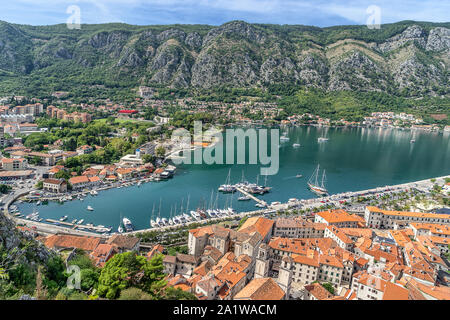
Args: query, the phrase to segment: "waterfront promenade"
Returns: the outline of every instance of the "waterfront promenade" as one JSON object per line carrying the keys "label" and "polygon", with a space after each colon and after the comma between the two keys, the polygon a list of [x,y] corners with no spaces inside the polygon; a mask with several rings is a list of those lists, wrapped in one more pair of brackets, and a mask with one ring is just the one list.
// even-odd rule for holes
{"label": "waterfront promenade", "polygon": [[[326,197],[306,199],[273,205],[269,205],[268,208],[252,211],[244,212],[240,212],[233,215],[217,218],[206,219],[199,221],[194,221],[186,223],[182,226],[187,226],[200,223],[204,224],[212,222],[219,222],[228,219],[240,219],[247,217],[267,214],[296,208],[310,210],[321,207],[325,204],[332,204],[339,205],[339,201],[344,200],[349,200],[353,198],[371,194],[372,195],[380,194],[388,192],[401,192],[411,188],[415,188],[421,190],[431,189],[434,183],[445,184],[445,179],[450,177],[450,175],[434,178],[436,180],[433,184],[430,179],[423,180],[400,184],[399,185],[387,186],[352,192],[347,192],[331,195]],[[135,234],[156,231],[160,232],[173,230],[179,228],[180,224],[175,226],[167,226],[133,231],[128,234]]]}
{"label": "waterfront promenade", "polygon": [[[312,210],[327,204],[339,206],[340,201],[344,200],[348,201],[361,196],[382,194],[392,192],[401,192],[413,188],[426,191],[431,189],[435,183],[442,185],[445,184],[445,179],[450,178],[450,174],[446,176],[436,177],[434,183],[429,179],[400,184],[399,185],[387,186],[352,192],[345,192],[324,197],[318,198],[303,199],[275,205],[270,205],[266,208],[252,211],[241,212],[226,216],[205,219],[198,221],[192,221],[181,225],[177,225],[143,229],[134,231],[126,234],[134,235],[145,232],[164,232],[178,229],[181,227],[188,227],[194,224],[202,224],[220,222],[226,220],[234,220],[241,219],[245,217],[263,215],[293,209]],[[78,230],[65,227],[45,223],[26,220],[11,216],[8,210],[9,205],[18,198],[28,193],[28,191],[9,196],[5,203],[4,210],[5,214],[19,224],[32,228],[37,232],[45,234],[63,233],[68,234],[75,235],[94,236],[108,238],[110,235]]]}

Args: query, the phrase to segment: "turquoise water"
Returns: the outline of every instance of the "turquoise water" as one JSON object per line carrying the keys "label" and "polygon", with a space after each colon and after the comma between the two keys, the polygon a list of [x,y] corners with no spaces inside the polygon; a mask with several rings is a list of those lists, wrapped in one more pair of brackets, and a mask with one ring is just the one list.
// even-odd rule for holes
{"label": "turquoise water", "polygon": [[[443,134],[431,133],[415,133],[415,143],[410,143],[412,132],[393,129],[333,128],[298,127],[286,129],[291,140],[280,145],[280,168],[278,174],[267,178],[267,185],[273,188],[271,192],[261,197],[267,202],[278,201],[284,202],[291,198],[305,199],[315,197],[307,188],[306,182],[318,164],[327,171],[327,188],[331,194],[347,191],[354,191],[430,178],[450,174],[450,141],[448,133]],[[58,219],[66,214],[69,221],[83,218],[88,223],[110,226],[117,230],[121,215],[130,218],[137,229],[148,228],[153,206],[157,215],[161,202],[161,216],[169,217],[171,209],[179,214],[182,203],[185,209],[189,198],[189,209],[194,209],[199,206],[209,205],[211,197],[216,201],[216,192],[219,185],[224,183],[231,167],[231,182],[240,182],[243,172],[247,181],[256,182],[261,165],[183,165],[178,167],[175,177],[167,181],[153,182],[131,187],[101,191],[98,196],[87,196],[84,201],[74,200],[62,205],[51,201],[48,205],[22,204],[18,207],[22,214],[30,214],[36,206],[42,218]],[[217,201],[220,208],[230,204],[238,211],[256,210],[254,201],[237,202],[238,193],[232,195],[219,194]],[[318,143],[316,138],[323,136],[330,138],[328,142]],[[301,148],[293,148],[293,143],[301,143]],[[96,210],[91,212],[86,210],[88,204]],[[264,184],[264,177],[259,177],[260,184]],[[296,178],[296,174],[302,174],[303,178]]]}

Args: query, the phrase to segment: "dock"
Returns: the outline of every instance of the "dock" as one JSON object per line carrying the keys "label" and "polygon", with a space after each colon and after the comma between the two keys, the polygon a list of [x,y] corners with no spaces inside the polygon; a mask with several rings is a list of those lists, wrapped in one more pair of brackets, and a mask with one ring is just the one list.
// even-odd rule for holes
{"label": "dock", "polygon": [[239,187],[235,186],[236,190],[248,197],[260,204],[265,206],[266,207],[267,207],[267,203],[264,201],[260,199],[259,199],[248,192]]}
{"label": "dock", "polygon": [[57,224],[62,225],[73,228],[74,229],[86,229],[92,231],[103,233],[108,231],[108,229],[104,227],[89,226],[85,225],[80,225],[68,222],[51,219],[46,219],[47,222]]}

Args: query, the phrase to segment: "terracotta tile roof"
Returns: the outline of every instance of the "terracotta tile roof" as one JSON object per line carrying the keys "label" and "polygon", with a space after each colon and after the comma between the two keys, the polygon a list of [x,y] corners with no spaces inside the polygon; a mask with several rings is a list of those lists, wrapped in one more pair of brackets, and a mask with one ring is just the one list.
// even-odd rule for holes
{"label": "terracotta tile roof", "polygon": [[360,222],[361,220],[360,218],[355,215],[350,215],[347,211],[340,209],[336,209],[338,210],[325,211],[319,212],[315,214],[318,215],[328,222],[329,223],[333,223],[352,222]]}
{"label": "terracotta tile roof", "polygon": [[348,244],[352,244],[353,242],[347,235],[338,228],[334,226],[328,226],[327,229],[331,232],[338,238],[343,242],[348,245]]}
{"label": "terracotta tile roof", "polygon": [[312,266],[319,268],[319,261],[318,256],[314,257],[310,257],[301,255],[294,255],[292,256],[294,263],[296,263]]}
{"label": "terracotta tile roof", "polygon": [[373,212],[382,213],[383,215],[400,216],[416,217],[425,218],[435,218],[446,219],[450,220],[450,215],[448,214],[425,213],[415,212],[394,211],[380,209],[376,207],[369,206],[365,208],[371,212]]}
{"label": "terracotta tile roof", "polygon": [[450,287],[438,286],[432,286],[426,285],[417,281],[413,279],[410,279],[407,284],[406,287],[412,286],[416,288],[418,290],[423,294],[430,296],[438,300],[450,300]]}
{"label": "terracotta tile roof", "polygon": [[248,219],[245,222],[238,231],[246,233],[251,234],[254,232],[258,232],[264,240],[264,238],[271,232],[275,221],[261,217],[252,217]]}
{"label": "terracotta tile roof", "polygon": [[208,261],[203,261],[200,265],[193,270],[193,273],[196,274],[203,276],[205,276],[208,274],[212,267],[210,262]]}
{"label": "terracotta tile roof", "polygon": [[184,263],[188,263],[196,265],[198,260],[195,256],[186,254],[178,253],[177,253],[176,257],[178,262],[179,261]]}
{"label": "terracotta tile roof", "polygon": [[326,255],[320,255],[319,258],[319,263],[339,268],[344,268],[344,267],[341,261],[337,258],[332,256]]}
{"label": "terracotta tile roof", "polygon": [[56,179],[48,178],[50,179],[46,179],[42,182],[49,184],[60,185],[66,182],[65,181],[64,179]]}
{"label": "terracotta tile roof", "polygon": [[443,235],[450,236],[450,227],[447,225],[441,224],[421,223],[416,223],[412,222],[408,224],[414,228],[418,230],[428,230],[433,234],[439,234]]}
{"label": "terracotta tile roof", "polygon": [[73,177],[69,179],[70,184],[74,185],[82,183],[88,183],[89,181],[88,177],[84,176],[80,176],[76,177]]}
{"label": "terracotta tile roof", "polygon": [[318,300],[322,300],[329,299],[334,297],[334,295],[332,294],[319,283],[312,283],[314,284],[306,285],[304,288],[313,296]]}
{"label": "terracotta tile roof", "polygon": [[340,228],[340,230],[348,236],[355,237],[357,237],[372,238],[373,232],[371,229],[367,228]]}
{"label": "terracotta tile roof", "polygon": [[69,235],[52,235],[45,238],[44,243],[47,247],[52,248],[74,248],[81,249],[87,251],[93,251],[100,243],[101,239],[94,237],[75,236]]}
{"label": "terracotta tile roof", "polygon": [[234,298],[236,300],[281,300],[284,298],[285,294],[283,290],[279,286],[272,278],[260,278],[258,279],[254,279],[245,286]]}
{"label": "terracotta tile roof", "polygon": [[162,253],[164,249],[164,247],[162,245],[158,244],[154,246],[151,251],[147,253],[147,258],[150,259],[155,255],[158,253]]}
{"label": "terracotta tile roof", "polygon": [[383,300],[409,300],[409,294],[408,290],[398,285],[391,282],[386,282],[386,286],[385,287],[383,296]]}
{"label": "terracotta tile roof", "polygon": [[117,246],[119,248],[123,248],[129,250],[130,250],[135,247],[140,240],[139,238],[115,234],[108,239],[106,243]]}
{"label": "terracotta tile roof", "polygon": [[89,181],[92,182],[96,182],[100,181],[100,178],[97,176],[93,176],[95,177],[89,177]]}

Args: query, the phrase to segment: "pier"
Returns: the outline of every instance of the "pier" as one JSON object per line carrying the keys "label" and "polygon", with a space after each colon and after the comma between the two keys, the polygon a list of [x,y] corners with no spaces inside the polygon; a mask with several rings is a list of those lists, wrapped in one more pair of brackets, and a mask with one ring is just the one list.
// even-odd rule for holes
{"label": "pier", "polygon": [[[235,189],[257,202],[265,205],[267,208],[252,211],[236,213],[232,215],[221,217],[204,219],[199,221],[193,221],[179,225],[137,230],[126,234],[133,235],[145,232],[151,232],[155,231],[160,232],[175,230],[180,227],[186,227],[192,224],[203,224],[223,221],[225,219],[240,219],[246,216],[258,216],[284,210],[289,210],[299,208],[309,210],[317,208],[324,205],[324,203],[339,205],[341,200],[349,200],[356,197],[369,195],[401,192],[412,188],[426,190],[431,188],[435,184],[428,179],[395,185],[381,187],[365,190],[344,192],[326,197],[305,199],[296,200],[269,206],[265,201],[259,199],[238,187]],[[96,234],[88,231],[82,231],[81,229],[100,232],[105,232],[105,228],[82,225],[77,225],[67,222],[62,222],[58,220],[47,219],[47,222],[52,222],[60,225],[36,222],[10,216],[8,209],[9,205],[21,196],[25,195],[28,192],[23,192],[9,197],[6,201],[4,208],[5,215],[16,221],[17,223],[27,225],[25,226],[36,228],[35,230],[48,234],[63,233],[77,235],[81,235],[103,237],[107,238],[111,235]],[[435,177],[436,183],[443,184],[445,179],[450,177],[450,176]]]}
{"label": "pier", "polygon": [[63,225],[68,227],[72,227],[74,229],[86,229],[97,232],[104,233],[102,232],[106,232],[109,230],[107,228],[103,227],[94,226],[80,225],[68,222],[51,219],[46,219],[47,222],[56,224]]}
{"label": "pier", "polygon": [[267,203],[264,201],[260,199],[259,199],[246,191],[239,187],[235,186],[236,190],[248,197],[260,204],[265,206],[266,207],[267,207]]}

